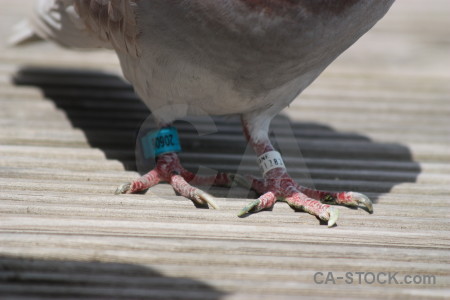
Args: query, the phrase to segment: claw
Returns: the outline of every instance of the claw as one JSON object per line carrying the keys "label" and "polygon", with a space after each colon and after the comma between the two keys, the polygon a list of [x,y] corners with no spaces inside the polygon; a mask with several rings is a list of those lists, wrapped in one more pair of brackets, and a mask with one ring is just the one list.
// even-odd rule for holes
{"label": "claw", "polygon": [[337,220],[338,220],[339,214],[339,210],[335,207],[330,206],[327,210],[329,217],[327,225],[329,228],[335,225]]}
{"label": "claw", "polygon": [[123,194],[127,193],[130,189],[131,187],[131,183],[125,183],[123,184],[122,184],[116,189],[115,193],[116,195]]}
{"label": "claw", "polygon": [[352,195],[352,199],[357,202],[358,206],[360,204],[367,209],[367,210],[371,215],[373,212],[373,207],[372,202],[368,197],[363,194],[355,192],[353,192]]}
{"label": "claw", "polygon": [[214,198],[214,197],[207,193],[199,189],[196,189],[195,194],[195,200],[198,202],[202,202],[199,204],[203,204],[206,203],[215,209],[219,209],[219,206],[215,203]]}
{"label": "claw", "polygon": [[255,210],[255,212],[258,211],[258,206],[260,205],[261,201],[258,199],[255,200],[251,202],[246,206],[238,213],[238,217],[241,217],[249,213],[250,211]]}

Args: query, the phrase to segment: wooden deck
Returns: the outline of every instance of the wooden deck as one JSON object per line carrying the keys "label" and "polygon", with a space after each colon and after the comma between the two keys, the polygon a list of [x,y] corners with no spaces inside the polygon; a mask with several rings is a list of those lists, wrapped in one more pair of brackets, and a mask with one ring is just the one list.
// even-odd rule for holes
{"label": "wooden deck", "polygon": [[[216,198],[221,210],[198,209],[190,201],[175,195],[170,186],[161,184],[140,195],[113,196],[116,185],[138,176],[135,158],[135,136],[148,112],[126,83],[116,76],[121,72],[113,53],[101,51],[91,53],[73,52],[45,43],[10,49],[4,43],[11,26],[24,16],[31,0],[20,0],[1,3],[0,23],[0,299],[284,299],[315,298],[442,299],[450,297],[450,84],[450,3],[446,0],[418,0],[398,1],[384,20],[339,59],[298,99],[272,123],[273,135],[293,176],[304,184],[326,189],[350,189],[365,193],[375,201],[374,214],[342,207],[338,226],[329,228],[310,215],[293,211],[284,203],[277,203],[273,209],[243,218],[236,217],[237,212],[255,195],[242,188],[209,189]],[[179,125],[184,149],[182,159],[188,167],[207,173],[216,170],[255,172],[254,156],[247,150],[237,119],[215,118],[216,132],[205,119]],[[373,276],[369,274],[395,273],[398,283],[381,274],[380,282],[371,283]],[[329,271],[336,282],[315,283],[314,274],[322,272],[316,279],[324,281]],[[433,275],[436,283],[426,284],[422,275]],[[405,275],[421,275],[414,278],[418,284],[405,282]],[[345,282],[345,272],[352,272],[354,281],[350,284]],[[194,128],[211,129],[200,137]],[[360,285],[357,272],[366,272]]]}

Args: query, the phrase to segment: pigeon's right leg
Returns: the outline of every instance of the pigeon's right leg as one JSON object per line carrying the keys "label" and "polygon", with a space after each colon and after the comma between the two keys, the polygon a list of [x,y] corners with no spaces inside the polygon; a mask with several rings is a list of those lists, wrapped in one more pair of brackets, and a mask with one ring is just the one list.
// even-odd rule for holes
{"label": "pigeon's right leg", "polygon": [[228,187],[231,186],[234,180],[234,174],[220,173],[214,176],[198,176],[182,167],[179,159],[176,153],[166,153],[158,156],[155,168],[146,174],[130,183],[123,184],[116,189],[116,194],[129,194],[143,191],[163,181],[167,182],[173,187],[176,192],[200,205],[209,205],[217,210],[218,206],[212,196],[198,188],[191,186],[191,184],[204,185],[224,186]]}
{"label": "pigeon's right leg", "polygon": [[319,191],[300,186],[291,178],[287,172],[281,157],[280,153],[276,151],[271,142],[268,135],[268,127],[270,122],[270,118],[251,114],[242,117],[244,133],[247,139],[254,150],[258,158],[258,162],[263,170],[263,179],[261,180],[251,178],[246,186],[250,187],[261,194],[259,198],[253,201],[245,207],[239,212],[238,216],[242,216],[270,208],[274,205],[276,201],[282,201],[287,202],[293,209],[304,211],[315,216],[321,220],[326,221],[329,227],[334,226],[338,218],[339,212],[336,208],[328,204],[339,204],[349,206],[356,206],[360,204],[364,205],[370,213],[372,210],[372,203],[367,197],[359,193],[349,192],[335,192]]}

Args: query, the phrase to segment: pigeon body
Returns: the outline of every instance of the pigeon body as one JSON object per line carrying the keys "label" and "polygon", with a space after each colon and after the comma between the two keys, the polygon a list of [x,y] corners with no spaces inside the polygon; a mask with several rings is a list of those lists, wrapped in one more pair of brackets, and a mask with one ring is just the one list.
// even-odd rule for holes
{"label": "pigeon body", "polygon": [[[115,49],[120,60],[123,73],[152,112],[158,124],[164,126],[186,115],[224,115],[237,114],[242,116],[244,131],[258,156],[273,150],[267,135],[271,119],[284,108],[316,78],[331,62],[364,34],[388,11],[394,0],[186,0],[182,1],[152,0],[39,0],[32,26],[40,37],[53,40],[65,46],[82,48],[103,47]],[[258,186],[262,193],[271,190],[277,199],[289,197],[285,192],[280,196],[280,187],[269,186],[267,178],[287,178],[284,173],[268,172],[262,188]],[[260,202],[256,209],[266,208]],[[172,155],[166,162],[176,160]],[[166,176],[168,182],[174,181]]]}
{"label": "pigeon body", "polygon": [[117,51],[125,77],[132,83],[137,93],[162,123],[168,123],[187,114],[248,114],[257,119],[269,120],[286,106],[324,70],[332,61],[366,32],[386,13],[393,0],[298,0],[193,0],[189,1],[141,0],[39,0],[35,26],[43,36],[70,47],[112,47]]}

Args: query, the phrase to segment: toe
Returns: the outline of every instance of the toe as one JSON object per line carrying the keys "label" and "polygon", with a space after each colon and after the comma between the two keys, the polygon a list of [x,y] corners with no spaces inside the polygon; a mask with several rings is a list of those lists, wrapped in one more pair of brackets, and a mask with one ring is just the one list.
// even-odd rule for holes
{"label": "toe", "polygon": [[322,198],[321,202],[329,204],[334,204],[351,207],[355,208],[360,207],[366,210],[370,213],[373,213],[373,205],[371,200],[365,195],[360,193],[354,192],[341,192],[334,195],[331,194],[326,197]]}
{"label": "toe", "polygon": [[246,206],[239,212],[238,216],[241,217],[249,213],[253,212],[257,212],[267,208],[271,208],[274,204],[276,201],[276,197],[274,193],[272,192],[267,192],[261,196],[257,199],[253,201]]}
{"label": "toe", "polygon": [[294,209],[304,211],[308,213],[317,217],[323,221],[328,221],[328,227],[331,227],[335,225],[337,220],[339,216],[339,210],[335,207],[325,204],[324,204],[319,201],[309,198],[305,195],[299,192],[297,192],[290,196],[291,197],[286,198],[286,202]]}
{"label": "toe", "polygon": [[215,202],[213,196],[197,188],[192,186],[188,183],[186,181],[181,175],[173,174],[169,182],[176,192],[185,197],[193,201],[198,204],[202,205],[206,204],[211,205],[214,209],[218,209],[218,206]]}

